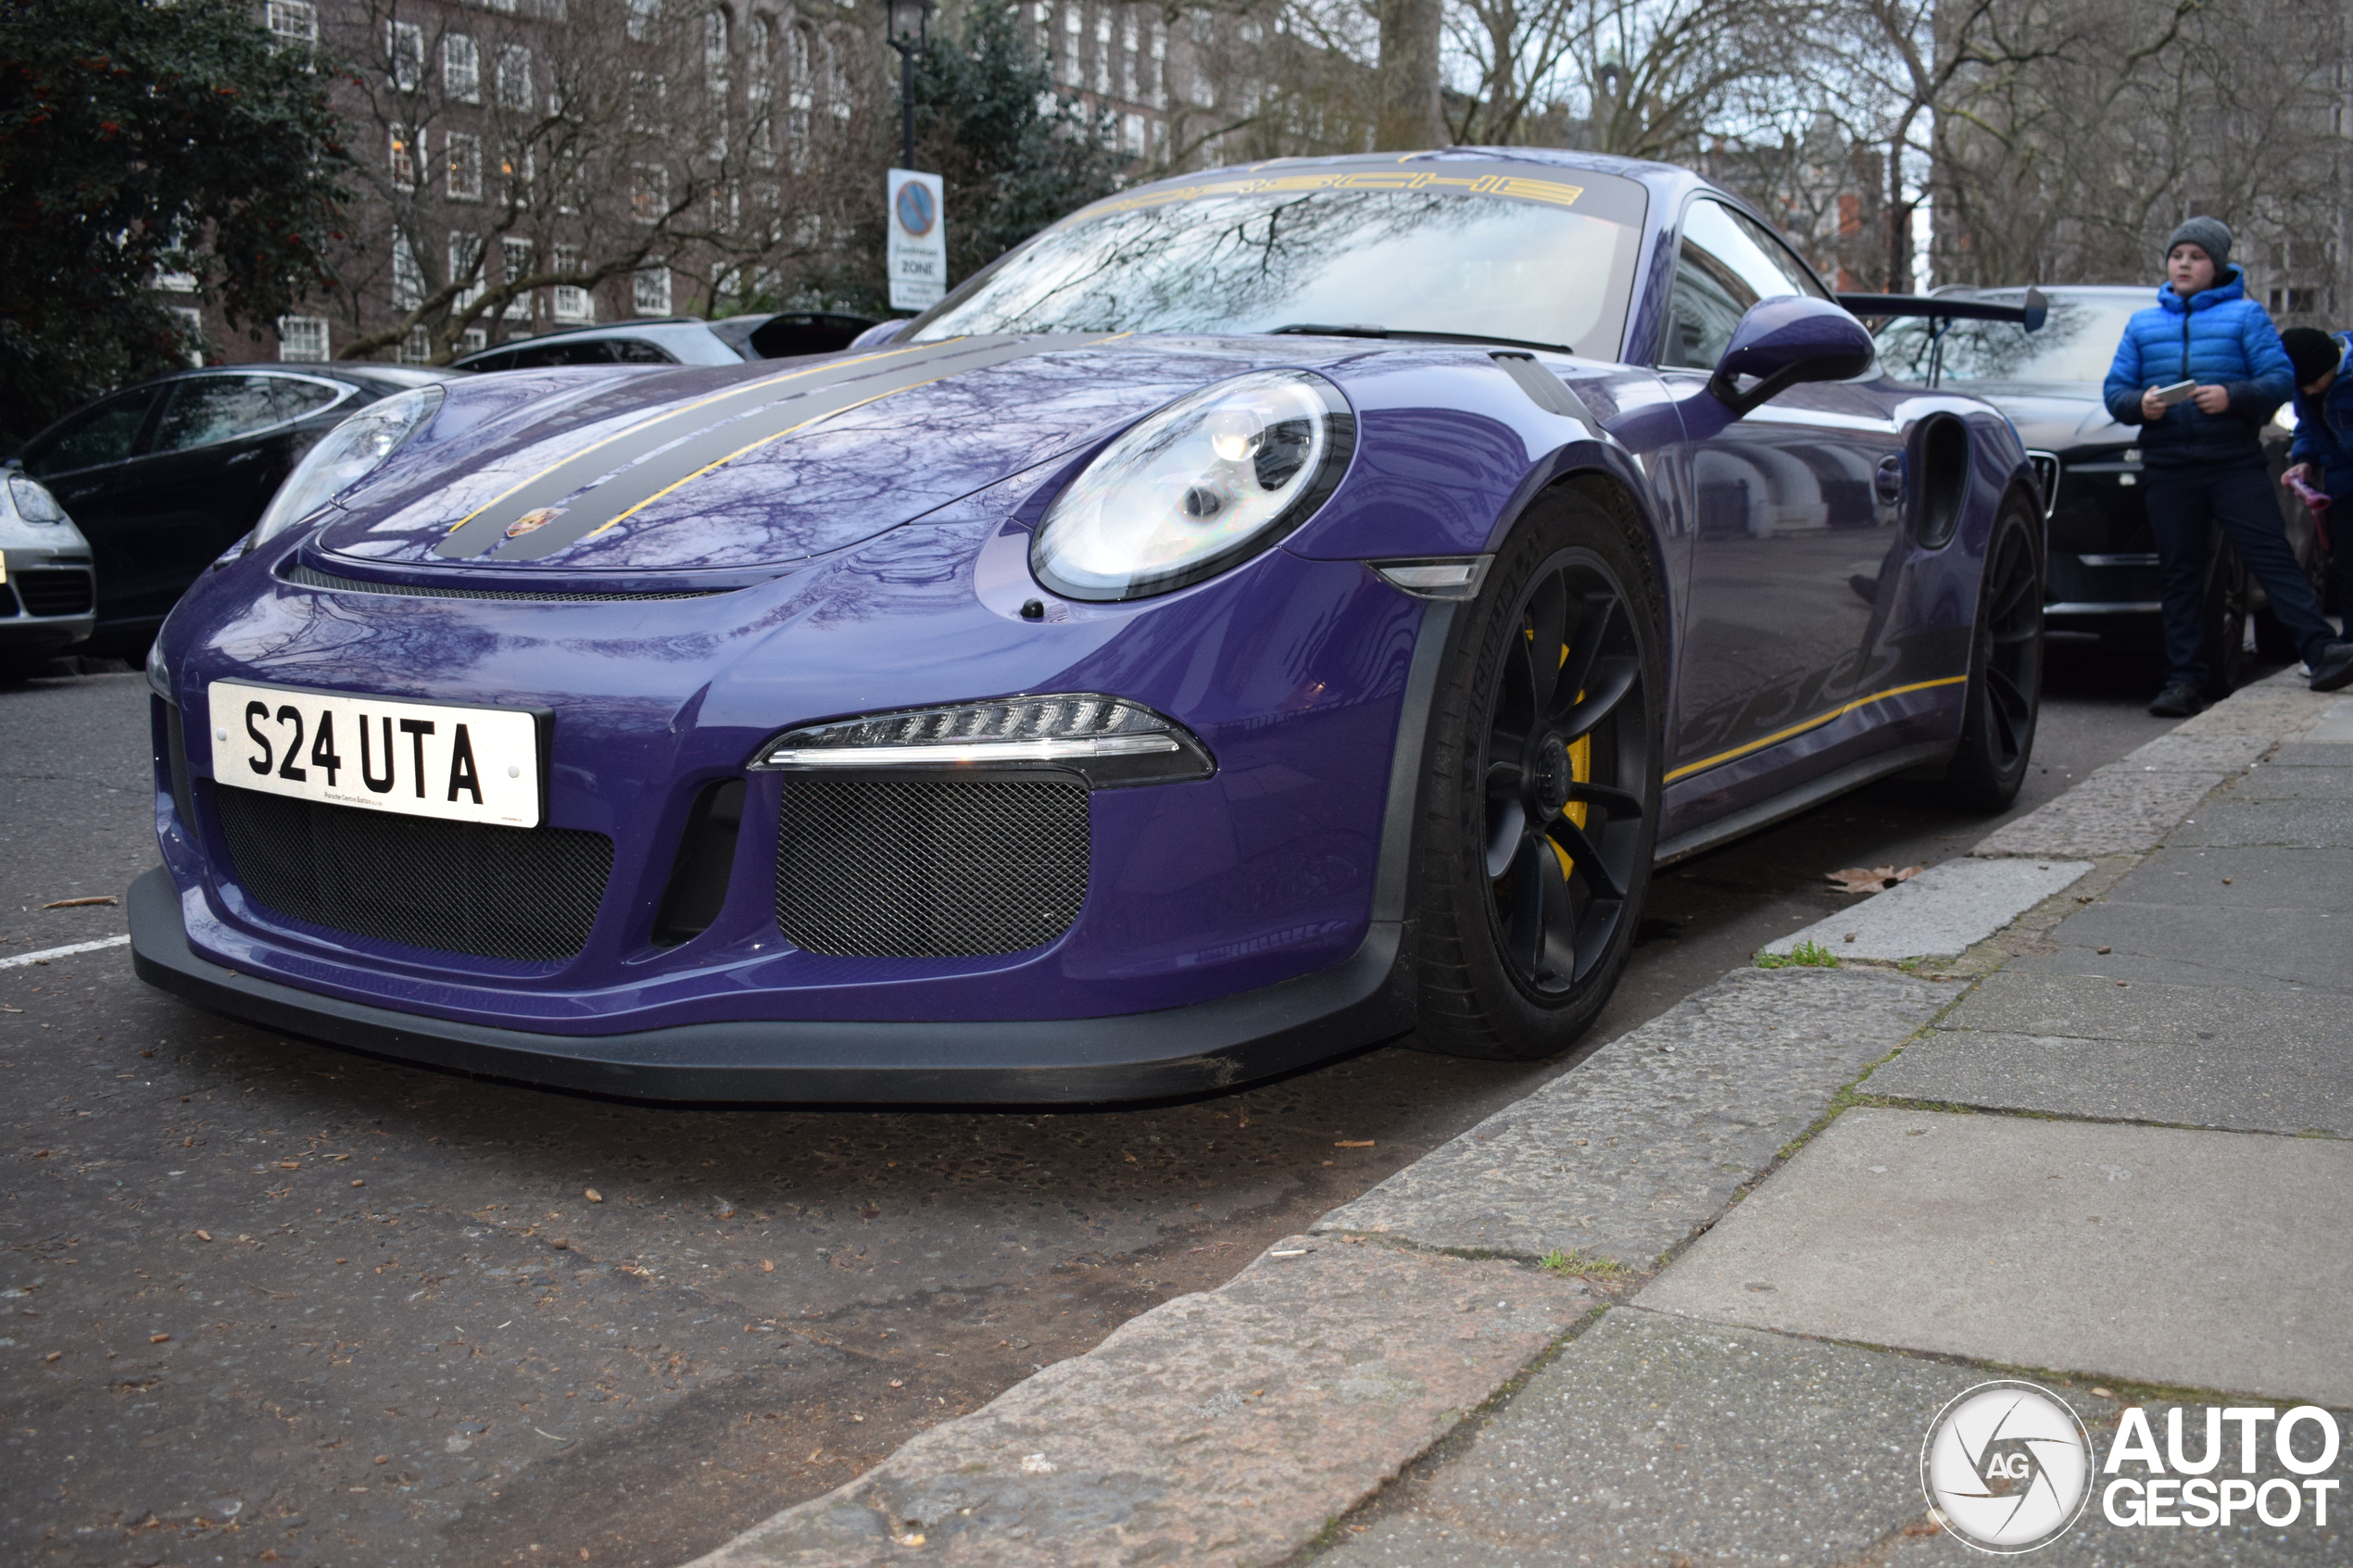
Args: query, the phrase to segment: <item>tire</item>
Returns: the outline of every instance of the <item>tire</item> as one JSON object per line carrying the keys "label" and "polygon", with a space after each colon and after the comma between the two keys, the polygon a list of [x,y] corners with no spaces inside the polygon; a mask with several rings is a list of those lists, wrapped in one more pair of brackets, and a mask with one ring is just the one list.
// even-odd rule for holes
{"label": "tire", "polygon": [[2015,798],[2028,771],[2038,717],[2044,659],[2043,580],[2032,512],[2013,498],[2003,505],[1987,545],[1985,573],[1978,598],[1962,734],[1937,791],[1944,804],[1967,811],[1990,814],[2006,809]]}
{"label": "tire", "polygon": [[2243,684],[2252,672],[2253,658],[2246,649],[2246,627],[2252,612],[2252,590],[2244,559],[2228,537],[2217,536],[2212,552],[2202,617],[2204,661],[2210,672],[2204,696],[2208,702],[2222,700]]}
{"label": "tire", "polygon": [[[1507,540],[1484,588],[1453,630],[1433,702],[1430,755],[1416,841],[1419,1047],[1451,1055],[1494,1060],[1537,1060],[1567,1049],[1601,1012],[1624,969],[1646,893],[1658,825],[1662,739],[1664,602],[1638,522],[1565,487],[1539,497]],[[1561,649],[1549,672],[1537,649]]]}

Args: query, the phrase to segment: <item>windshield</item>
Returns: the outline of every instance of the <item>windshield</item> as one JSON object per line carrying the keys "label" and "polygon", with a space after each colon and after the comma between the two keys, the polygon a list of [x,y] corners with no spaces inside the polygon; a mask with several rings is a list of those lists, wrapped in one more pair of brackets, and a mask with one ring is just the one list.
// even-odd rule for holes
{"label": "windshield", "polygon": [[[910,330],[910,341],[935,341],[958,334],[1038,332],[1264,332],[1288,326],[1331,325],[1499,338],[1557,345],[1599,358],[1617,358],[1645,198],[1640,184],[1580,170],[1579,186],[1486,175],[1449,182],[1548,192],[1533,199],[1430,187],[1431,175],[1377,174],[1248,179],[1174,192],[1151,191],[1076,215],[962,286]],[[1341,182],[1374,179],[1405,188],[1358,188]]]}
{"label": "windshield", "polygon": [[[1941,383],[2085,383],[2104,382],[2129,319],[2145,301],[2140,298],[2053,295],[2048,299],[2048,318],[2041,330],[2030,335],[2012,323],[1962,320],[1952,323],[1943,340]],[[1883,366],[1894,379],[1925,383],[1930,380],[1930,322],[1905,319],[1881,331],[1877,339]],[[2022,292],[1975,295],[1988,304],[2022,304]]]}

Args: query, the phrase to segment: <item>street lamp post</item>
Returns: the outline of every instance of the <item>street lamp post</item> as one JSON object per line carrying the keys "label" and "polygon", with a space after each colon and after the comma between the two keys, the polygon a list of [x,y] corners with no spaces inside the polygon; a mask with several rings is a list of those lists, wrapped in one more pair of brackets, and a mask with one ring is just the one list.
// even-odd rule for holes
{"label": "street lamp post", "polygon": [[902,156],[900,168],[913,169],[913,71],[916,56],[927,46],[927,20],[936,0],[886,0],[888,44],[900,55],[901,65]]}

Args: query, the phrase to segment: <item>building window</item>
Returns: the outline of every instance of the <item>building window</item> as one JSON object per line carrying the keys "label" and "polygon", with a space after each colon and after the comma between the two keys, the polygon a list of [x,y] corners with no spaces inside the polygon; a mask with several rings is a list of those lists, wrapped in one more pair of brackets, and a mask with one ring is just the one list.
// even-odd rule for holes
{"label": "building window", "polygon": [[625,128],[633,132],[660,133],[666,129],[666,78],[660,74],[631,72],[624,104]]}
{"label": "building window", "polygon": [[201,310],[187,307],[167,307],[167,311],[180,322],[189,365],[193,368],[200,368],[205,364],[204,350],[206,344]]}
{"label": "building window", "polygon": [[476,133],[451,132],[447,133],[447,194],[451,199],[472,201],[481,200],[483,186],[483,157],[481,139]]}
{"label": "building window", "polygon": [[480,98],[480,56],[475,40],[470,35],[453,32],[444,35],[442,42],[442,68],[445,93],[449,98],[468,103],[478,103]]}
{"label": "building window", "polygon": [[633,215],[640,223],[658,224],[669,214],[668,170],[659,165],[638,164],[633,166],[631,202]]}
{"label": "building window", "polygon": [[265,10],[266,26],[276,45],[283,48],[297,48],[307,56],[314,52],[318,34],[317,7],[308,0],[266,0]]}
{"label": "building window", "polygon": [[1076,0],[1064,0],[1062,10],[1064,40],[1063,54],[1063,80],[1066,85],[1076,89],[1082,82],[1082,17]]}
{"label": "building window", "polygon": [[1138,21],[1132,11],[1123,17],[1122,32],[1122,89],[1124,96],[1130,101],[1139,101],[1138,83],[1138,62],[1139,42]]}
{"label": "building window", "polygon": [[1113,19],[1107,9],[1098,13],[1095,30],[1095,62],[1094,83],[1096,93],[1102,97],[1111,94],[1113,85],[1111,63],[1113,32]]}
{"label": "building window", "polygon": [[[552,314],[557,320],[566,322],[586,322],[595,319],[592,296],[586,288],[573,285],[558,285],[552,291]],[[558,245],[553,252],[554,269],[559,272],[578,274],[583,265],[578,246]]]}
{"label": "building window", "polygon": [[408,128],[396,124],[389,127],[389,166],[391,182],[396,190],[403,192],[413,191],[416,179],[416,155],[411,133]]}
{"label": "building window", "polygon": [[[532,244],[529,240],[508,237],[500,241],[502,281],[510,285],[532,273]],[[528,321],[533,318],[532,295],[526,292],[513,297],[504,309],[506,320]]]}
{"label": "building window", "polygon": [[396,357],[399,363],[424,364],[430,361],[433,350],[430,335],[424,327],[420,326],[410,330],[397,348]]}
{"label": "building window", "polygon": [[748,124],[748,149],[756,167],[769,169],[776,165],[774,116],[774,23],[771,18],[761,15],[753,17],[747,93]]}
{"label": "building window", "polygon": [[448,276],[451,282],[459,285],[451,307],[460,310],[471,307],[483,297],[486,288],[482,275],[483,247],[479,235],[461,232],[453,232],[448,235],[447,250]]}
{"label": "building window", "polygon": [[1165,23],[1156,20],[1151,24],[1151,64],[1148,74],[1149,100],[1153,107],[1164,109],[1168,106],[1165,83],[1167,43]]}
{"label": "building window", "polygon": [[413,94],[421,89],[424,74],[424,37],[421,24],[387,22],[387,51],[390,84],[397,91]]}
{"label": "building window", "polygon": [[626,33],[631,40],[640,42],[650,40],[654,36],[660,14],[660,0],[627,0]]}
{"label": "building window", "polygon": [[329,358],[329,322],[321,317],[283,316],[279,319],[280,359],[286,361],[322,362]]}
{"label": "building window", "polygon": [[501,46],[497,61],[497,88],[498,106],[504,109],[528,111],[533,103],[531,52],[527,47],[519,44]]}
{"label": "building window", "polygon": [[394,309],[405,313],[418,308],[422,303],[425,290],[423,274],[416,254],[407,234],[396,232],[393,241],[392,268],[392,302]]}
{"label": "building window", "polygon": [[1144,118],[1139,114],[1130,112],[1122,116],[1122,150],[1131,157],[1139,157],[1145,150]]}
{"label": "building window", "polygon": [[502,199],[518,207],[527,206],[535,178],[535,159],[533,148],[526,146],[519,153],[510,153],[501,157],[499,162]]}
{"label": "building window", "polygon": [[487,346],[487,328],[477,326],[466,329],[460,335],[460,348],[463,353],[478,352]]}
{"label": "building window", "polygon": [[634,308],[640,316],[668,316],[672,310],[671,272],[666,267],[641,269],[634,276]]}

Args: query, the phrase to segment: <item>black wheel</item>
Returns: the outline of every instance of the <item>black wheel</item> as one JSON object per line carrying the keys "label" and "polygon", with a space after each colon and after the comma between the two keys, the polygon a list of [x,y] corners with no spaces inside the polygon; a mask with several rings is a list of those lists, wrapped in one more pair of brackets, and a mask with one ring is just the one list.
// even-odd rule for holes
{"label": "black wheel", "polygon": [[2014,500],[1998,513],[1987,551],[1987,566],[1978,603],[1962,734],[1938,791],[1948,804],[1971,811],[1994,812],[2006,809],[2015,797],[2026,776],[2037,723],[2044,657],[2043,577],[2031,513]]}
{"label": "black wheel", "polygon": [[1566,1049],[1601,1011],[1624,968],[1648,884],[1658,818],[1663,602],[1635,527],[1580,494],[1564,490],[1538,500],[1500,555],[1485,589],[1454,628],[1437,696],[1418,861],[1421,946],[1419,1045],[1449,1054],[1503,1060],[1538,1059]]}
{"label": "black wheel", "polygon": [[2229,538],[2218,534],[2212,550],[2202,622],[2203,659],[2209,672],[2205,696],[2209,702],[2222,699],[2242,685],[2251,672],[2254,658],[2246,649],[2246,629],[2252,611],[2250,582],[2242,556]]}

